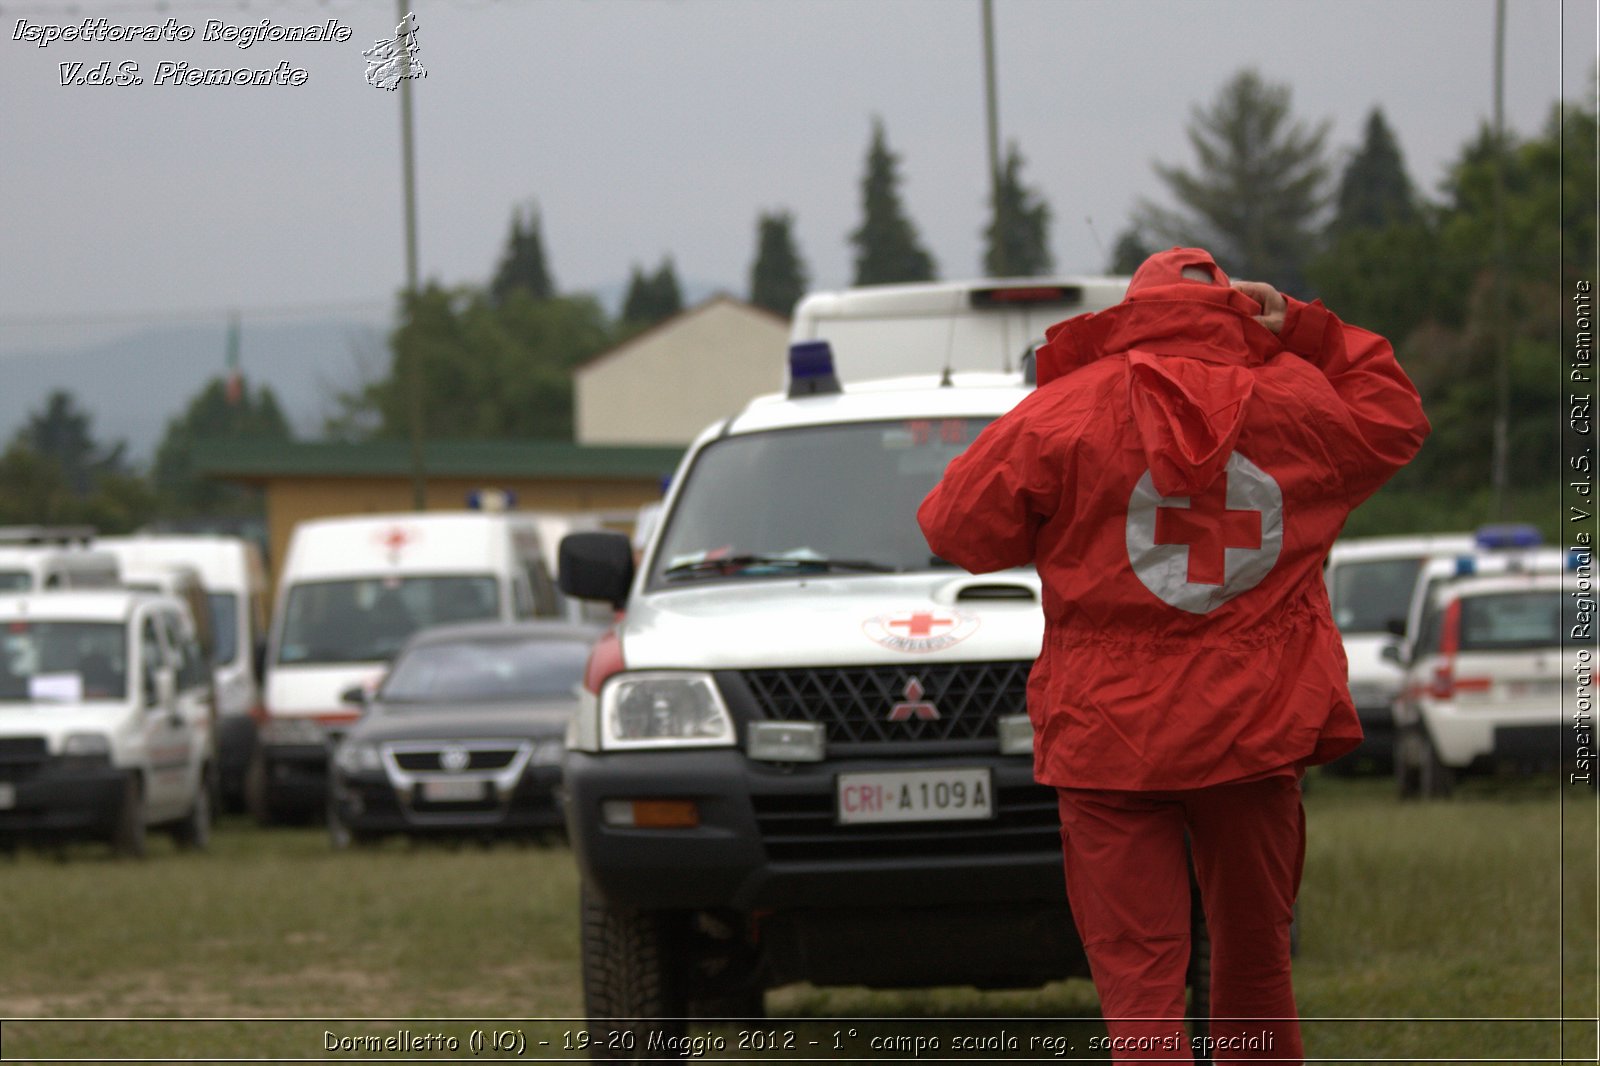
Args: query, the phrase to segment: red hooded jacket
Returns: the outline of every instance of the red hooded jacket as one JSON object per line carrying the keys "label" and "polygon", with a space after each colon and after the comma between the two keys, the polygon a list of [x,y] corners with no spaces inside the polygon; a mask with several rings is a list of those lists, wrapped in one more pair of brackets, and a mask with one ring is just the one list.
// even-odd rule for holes
{"label": "red hooded jacket", "polygon": [[[1252,318],[1262,309],[1234,288],[1204,250],[1175,249],[1152,256],[1135,274],[1122,304],[1057,324],[1037,352],[1037,391],[989,427],[953,462],[919,509],[919,522],[934,553],[975,573],[1035,564],[1043,581],[1046,636],[1027,688],[1038,780],[1054,786],[1138,790],[1197,788],[1330,760],[1356,747],[1363,735],[1348,692],[1346,662],[1321,575],[1323,560],[1350,512],[1416,453],[1429,429],[1415,390],[1381,337],[1342,323],[1324,307],[1289,298],[1283,330],[1277,336]],[[1216,279],[1211,286],[1180,277],[1186,266],[1200,266]]]}

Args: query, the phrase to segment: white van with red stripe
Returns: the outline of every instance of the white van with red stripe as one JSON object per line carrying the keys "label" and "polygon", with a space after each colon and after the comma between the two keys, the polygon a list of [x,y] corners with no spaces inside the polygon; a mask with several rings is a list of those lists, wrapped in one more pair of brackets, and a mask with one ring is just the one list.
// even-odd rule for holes
{"label": "white van with red stripe", "polygon": [[1580,682],[1592,671],[1594,597],[1579,595],[1580,570],[1563,573],[1526,573],[1461,579],[1441,586],[1407,662],[1402,691],[1395,703],[1397,780],[1401,798],[1448,796],[1460,774],[1552,770],[1573,762],[1570,713],[1589,686]]}
{"label": "white van with red stripe", "polygon": [[247,804],[260,822],[272,822],[291,815],[320,812],[326,803],[327,744],[360,714],[344,697],[354,689],[372,691],[403,642],[419,629],[438,624],[486,619],[510,620],[554,616],[558,603],[534,518],[511,513],[462,511],[362,515],[306,521],[296,525],[281,569],[268,648],[263,719],[246,786]]}

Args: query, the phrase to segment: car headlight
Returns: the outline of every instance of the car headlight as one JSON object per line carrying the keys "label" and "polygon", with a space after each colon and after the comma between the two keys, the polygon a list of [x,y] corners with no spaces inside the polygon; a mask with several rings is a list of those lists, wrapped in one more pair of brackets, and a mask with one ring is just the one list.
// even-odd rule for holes
{"label": "car headlight", "polygon": [[607,681],[600,694],[601,746],[607,749],[733,746],[735,739],[733,723],[711,674],[690,672],[620,673]]}
{"label": "car headlight", "polygon": [[565,745],[561,739],[544,739],[537,742],[531,757],[531,765],[542,766],[559,765],[562,761]]}
{"label": "car headlight", "polygon": [[87,732],[69,734],[64,737],[60,753],[63,758],[93,762],[109,762],[112,750],[110,739],[106,734]]}
{"label": "car headlight", "polygon": [[372,773],[380,771],[382,767],[381,756],[376,744],[359,742],[351,743],[347,742],[340,745],[335,752],[334,760],[339,770],[347,774]]}

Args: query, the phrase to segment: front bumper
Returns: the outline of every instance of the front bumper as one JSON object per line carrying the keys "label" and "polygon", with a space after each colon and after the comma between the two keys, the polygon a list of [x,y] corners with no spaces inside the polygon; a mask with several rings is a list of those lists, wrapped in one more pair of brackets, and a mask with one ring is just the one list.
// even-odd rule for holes
{"label": "front bumper", "polygon": [[38,764],[28,772],[0,778],[0,833],[22,836],[79,835],[102,835],[114,827],[120,814],[130,772],[107,764],[83,766],[53,759]]}
{"label": "front bumper", "polygon": [[334,770],[331,800],[334,813],[352,831],[375,834],[444,835],[471,833],[520,834],[562,830],[565,819],[557,798],[560,775],[559,767],[544,765],[527,768],[508,792],[495,787],[488,780],[482,781],[483,791],[478,799],[429,801],[422,784],[398,789],[382,772],[350,774]]}
{"label": "front bumper", "polygon": [[[1030,759],[975,753],[940,760],[950,766],[990,768],[995,796],[994,819],[863,825],[839,825],[834,813],[838,772],[922,769],[934,765],[927,760],[883,758],[782,766],[751,761],[736,749],[590,754],[568,751],[564,768],[568,833],[586,884],[616,906],[650,909],[861,909],[890,902],[906,914],[920,907],[1064,903],[1065,889],[1055,792],[1034,782]],[[693,800],[700,820],[695,828],[655,829],[608,825],[601,809],[609,800]]]}
{"label": "front bumper", "polygon": [[273,809],[309,811],[320,809],[326,805],[328,792],[327,785],[329,756],[327,744],[262,744],[257,747],[267,801]]}

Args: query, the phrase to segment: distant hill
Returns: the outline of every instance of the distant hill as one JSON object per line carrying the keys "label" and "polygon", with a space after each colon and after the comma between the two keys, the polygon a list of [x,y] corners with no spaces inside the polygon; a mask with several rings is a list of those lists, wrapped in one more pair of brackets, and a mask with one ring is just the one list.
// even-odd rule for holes
{"label": "distant hill", "polygon": [[[226,375],[227,323],[221,322],[163,325],[133,329],[115,338],[75,347],[0,350],[0,449],[7,445],[31,414],[42,410],[51,391],[65,389],[91,418],[91,431],[102,447],[125,441],[130,461],[142,467],[150,462],[171,418],[177,417],[211,378]],[[331,319],[288,322],[252,321],[247,315],[241,328],[240,367],[252,388],[271,385],[297,438],[314,439],[320,435],[326,417],[336,412],[335,397],[388,374],[390,359],[387,343],[391,322]],[[619,282],[592,291],[610,316],[617,313],[628,285]],[[685,305],[690,308],[722,288],[692,279],[683,284]]]}
{"label": "distant hill", "polygon": [[[130,460],[143,467],[151,460],[171,418],[178,417],[209,379],[226,375],[226,326],[220,323],[147,327],[109,340],[77,348],[10,352],[0,357],[0,446],[9,443],[31,414],[42,410],[51,391],[65,389],[90,417],[93,436],[103,446],[125,441]],[[333,412],[335,394],[356,389],[364,380],[387,374],[386,326],[355,321],[325,320],[287,323],[245,323],[241,330],[240,369],[252,387],[270,385],[298,437],[319,435],[325,416]]]}

